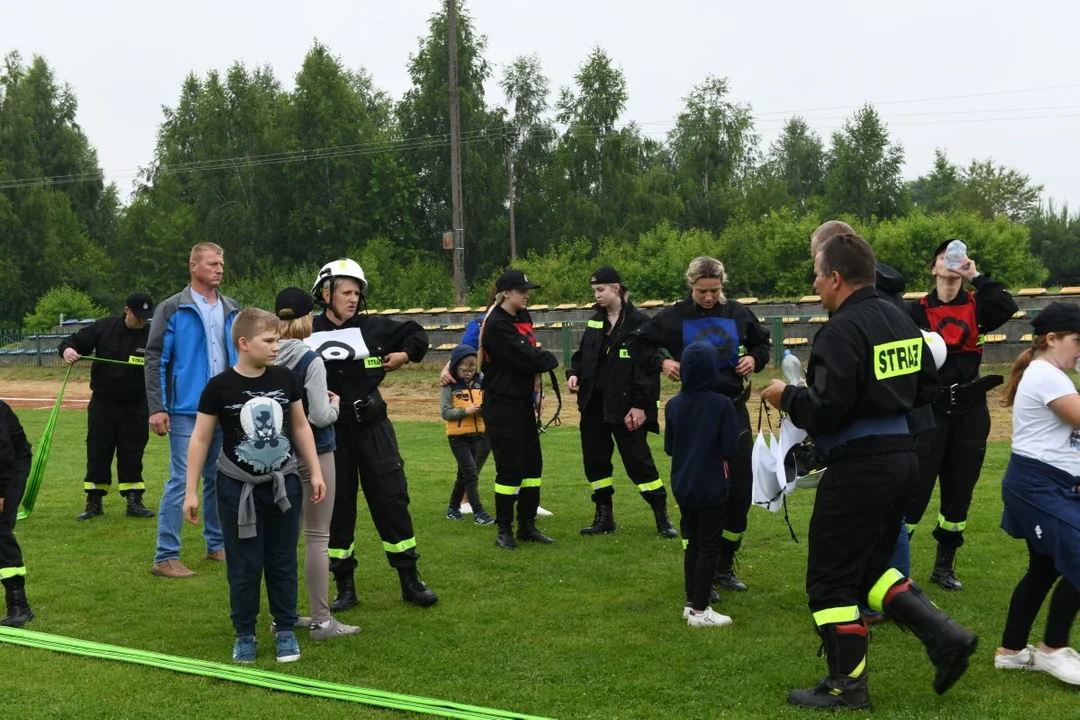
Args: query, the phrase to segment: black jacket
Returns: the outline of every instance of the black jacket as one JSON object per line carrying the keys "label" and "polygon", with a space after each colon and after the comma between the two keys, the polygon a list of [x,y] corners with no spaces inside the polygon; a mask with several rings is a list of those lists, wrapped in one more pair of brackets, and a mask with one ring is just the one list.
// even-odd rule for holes
{"label": "black jacket", "polygon": [[483,381],[486,400],[493,396],[501,396],[530,399],[534,391],[536,374],[555,369],[559,365],[556,356],[550,352],[537,348],[530,315],[527,310],[521,310],[515,315],[511,315],[500,306],[490,312],[481,330],[482,362]]}
{"label": "black jacket", "polygon": [[[946,387],[956,384],[963,384],[978,379],[982,357],[981,346],[981,336],[996,330],[1006,323],[1018,310],[1017,304],[1001,282],[986,275],[978,275],[973,281],[977,332],[980,339],[980,350],[973,352],[962,352],[950,345],[945,362],[938,372],[941,386]],[[932,327],[921,299],[907,303],[908,314],[921,329],[938,332],[948,339],[946,328]],[[947,303],[940,300],[935,289],[924,298],[930,309],[944,306],[960,308],[969,303],[969,293],[962,289],[953,300]],[[960,414],[970,411],[976,404],[984,401],[981,397],[975,396],[956,405],[947,406],[935,404],[935,410],[949,414]]]}
{"label": "black jacket", "polygon": [[755,364],[754,372],[761,372],[768,362],[770,349],[769,332],[749,309],[734,300],[719,303],[709,310],[702,309],[689,297],[654,315],[651,321],[634,332],[630,347],[631,355],[644,352],[650,361],[649,372],[659,373],[664,358],[678,359],[687,345],[696,340],[704,340],[716,346],[720,365],[716,390],[733,399],[739,398],[744,388],[743,379],[734,371],[740,355],[748,354],[754,358]]}
{"label": "black jacket", "polygon": [[[908,415],[914,408],[930,403],[938,390],[937,372],[931,355],[919,330],[904,312],[879,296],[873,288],[862,288],[848,297],[816,335],[807,367],[807,387],[787,386],[782,395],[782,407],[796,426],[806,430],[813,436],[835,433],[849,426],[856,420]],[[916,356],[920,359],[917,367],[911,362]]]}
{"label": "black jacket", "polygon": [[58,351],[61,357],[67,348],[73,348],[81,355],[93,355],[107,359],[126,361],[136,358],[139,364],[127,365],[99,362],[92,363],[90,387],[93,393],[110,402],[122,404],[147,404],[143,362],[150,330],[150,323],[140,329],[127,328],[124,314],[100,319],[71,335],[59,344]]}
{"label": "black jacket", "polygon": [[[376,361],[393,352],[406,352],[411,362],[419,362],[426,354],[429,342],[427,334],[419,324],[413,321],[397,322],[381,316],[358,313],[340,326],[335,325],[324,314],[313,318],[313,341],[307,344],[314,346],[325,340],[316,350],[323,358],[326,368],[328,389],[340,396],[342,408],[338,422],[350,422],[353,418],[346,409],[357,401],[368,400],[383,404],[378,388],[386,373]],[[362,358],[357,358],[349,351],[333,345],[333,332],[358,327],[369,353],[368,363]],[[316,338],[316,333],[327,333]]]}
{"label": "black jacket", "polygon": [[[603,372],[602,383],[604,420],[609,423],[621,423],[631,408],[643,409],[646,417],[645,430],[660,433],[657,420],[660,385],[659,373],[649,371],[651,363],[647,353],[631,353],[629,346],[632,332],[650,321],[650,317],[627,302],[613,330],[608,323],[606,311],[597,304],[583,335],[579,349],[572,355],[570,368],[566,372],[567,378],[578,377],[577,403],[580,410],[585,409],[597,387],[597,371]],[[605,357],[600,357],[603,348]]]}
{"label": "black jacket", "polygon": [[680,507],[709,507],[724,504],[728,496],[729,483],[726,460],[736,458],[739,450],[740,427],[733,401],[714,390],[716,376],[719,371],[719,357],[709,344],[698,342],[689,345],[681,355],[682,389],[666,404],[664,450],[672,458],[671,481],[672,491]]}
{"label": "black jacket", "polygon": [[0,498],[4,495],[7,488],[19,482],[25,481],[26,477],[20,477],[23,471],[28,471],[30,466],[31,449],[18,417],[5,402],[0,401]]}

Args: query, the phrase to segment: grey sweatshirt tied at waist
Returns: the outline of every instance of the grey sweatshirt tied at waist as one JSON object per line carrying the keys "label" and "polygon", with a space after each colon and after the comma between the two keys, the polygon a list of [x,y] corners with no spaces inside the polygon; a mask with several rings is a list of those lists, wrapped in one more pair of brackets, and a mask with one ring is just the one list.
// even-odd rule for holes
{"label": "grey sweatshirt tied at waist", "polygon": [[286,512],[292,507],[286,496],[285,475],[298,473],[298,464],[295,456],[291,455],[280,469],[261,475],[254,475],[235,464],[222,451],[217,462],[217,471],[244,484],[239,501],[238,513],[239,539],[246,539],[256,537],[256,516],[253,495],[253,486],[270,482],[274,483],[274,500],[281,512]]}

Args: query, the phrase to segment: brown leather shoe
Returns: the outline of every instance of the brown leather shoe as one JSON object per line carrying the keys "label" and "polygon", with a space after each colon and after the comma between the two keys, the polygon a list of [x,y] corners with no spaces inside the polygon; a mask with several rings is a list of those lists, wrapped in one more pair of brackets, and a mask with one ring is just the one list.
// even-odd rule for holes
{"label": "brown leather shoe", "polygon": [[226,562],[226,555],[224,549],[219,549],[211,553],[207,553],[205,559],[209,561],[224,563]]}
{"label": "brown leather shoe", "polygon": [[169,578],[183,578],[195,576],[195,572],[187,568],[177,559],[169,559],[162,562],[154,563],[151,572],[156,575]]}

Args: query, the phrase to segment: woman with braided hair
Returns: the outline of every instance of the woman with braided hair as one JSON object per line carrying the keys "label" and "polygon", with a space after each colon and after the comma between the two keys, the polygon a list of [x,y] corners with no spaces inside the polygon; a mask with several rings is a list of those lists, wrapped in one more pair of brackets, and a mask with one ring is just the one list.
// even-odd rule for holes
{"label": "woman with braided hair", "polygon": [[480,330],[479,349],[485,388],[483,411],[496,468],[495,496],[496,500],[497,546],[510,550],[516,548],[513,524],[516,503],[518,525],[517,540],[547,544],[555,542],[536,528],[535,520],[540,501],[543,461],[536,418],[541,408],[540,375],[557,368],[558,360],[551,352],[537,348],[530,315],[526,309],[530,290],[539,288],[519,270],[508,270],[497,278],[495,300],[485,317]]}

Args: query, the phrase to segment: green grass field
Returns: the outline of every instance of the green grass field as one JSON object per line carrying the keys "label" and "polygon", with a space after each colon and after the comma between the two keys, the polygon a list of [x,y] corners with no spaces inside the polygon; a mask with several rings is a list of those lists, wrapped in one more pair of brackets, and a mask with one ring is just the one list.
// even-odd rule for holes
{"label": "green grass field", "polygon": [[[300,633],[302,660],[278,667],[273,659],[268,614],[260,617],[260,659],[256,667],[375,689],[438,698],[556,718],[810,717],[784,704],[788,689],[813,683],[826,670],[804,601],[805,537],[814,492],[799,490],[790,499],[791,518],[802,544],[793,544],[781,517],[753,508],[739,571],[751,592],[725,596],[718,608],[735,619],[729,628],[693,630],[682,621],[681,543],[656,537],[651,514],[620,470],[616,470],[616,534],[593,539],[577,533],[593,517],[588,488],[582,478],[577,428],[553,428],[543,439],[545,462],[543,505],[556,514],[539,525],[559,542],[552,547],[526,546],[512,553],[494,548],[494,529],[444,519],[454,467],[440,424],[402,422],[396,426],[409,477],[422,576],[441,595],[438,605],[425,611],[405,604],[363,507],[358,535],[360,605],[341,618],[364,627],[363,635],[315,645]],[[28,594],[38,619],[27,629],[213,661],[229,662],[232,639],[224,568],[204,561],[200,528],[186,525],[182,558],[199,576],[186,580],[167,580],[150,575],[157,521],[126,518],[118,494],[106,497],[106,515],[86,524],[74,522],[83,505],[84,413],[64,412],[57,425],[47,477],[33,515],[17,527],[28,569]],[[1003,673],[992,668],[1009,596],[1024,567],[1024,547],[998,529],[1001,503],[998,488],[1009,446],[998,442],[991,446],[957,568],[968,589],[955,595],[928,588],[934,601],[982,636],[971,670],[947,695],[938,698],[930,687],[932,668],[916,638],[889,624],[874,630],[870,650],[871,692],[878,717],[1006,718],[1074,716],[1076,697],[1068,688],[1041,674]],[[276,719],[321,717],[402,718],[407,714],[296,696],[107,661],[89,660],[0,644],[0,701],[8,718],[272,717]],[[147,504],[155,508],[167,468],[167,441],[153,436],[146,457]],[[914,577],[925,584],[934,553],[925,534],[913,544]],[[24,410],[19,413],[35,442],[45,425],[48,412]],[[491,507],[492,467],[482,477],[481,494]],[[655,437],[654,446],[663,471],[669,466]]]}

